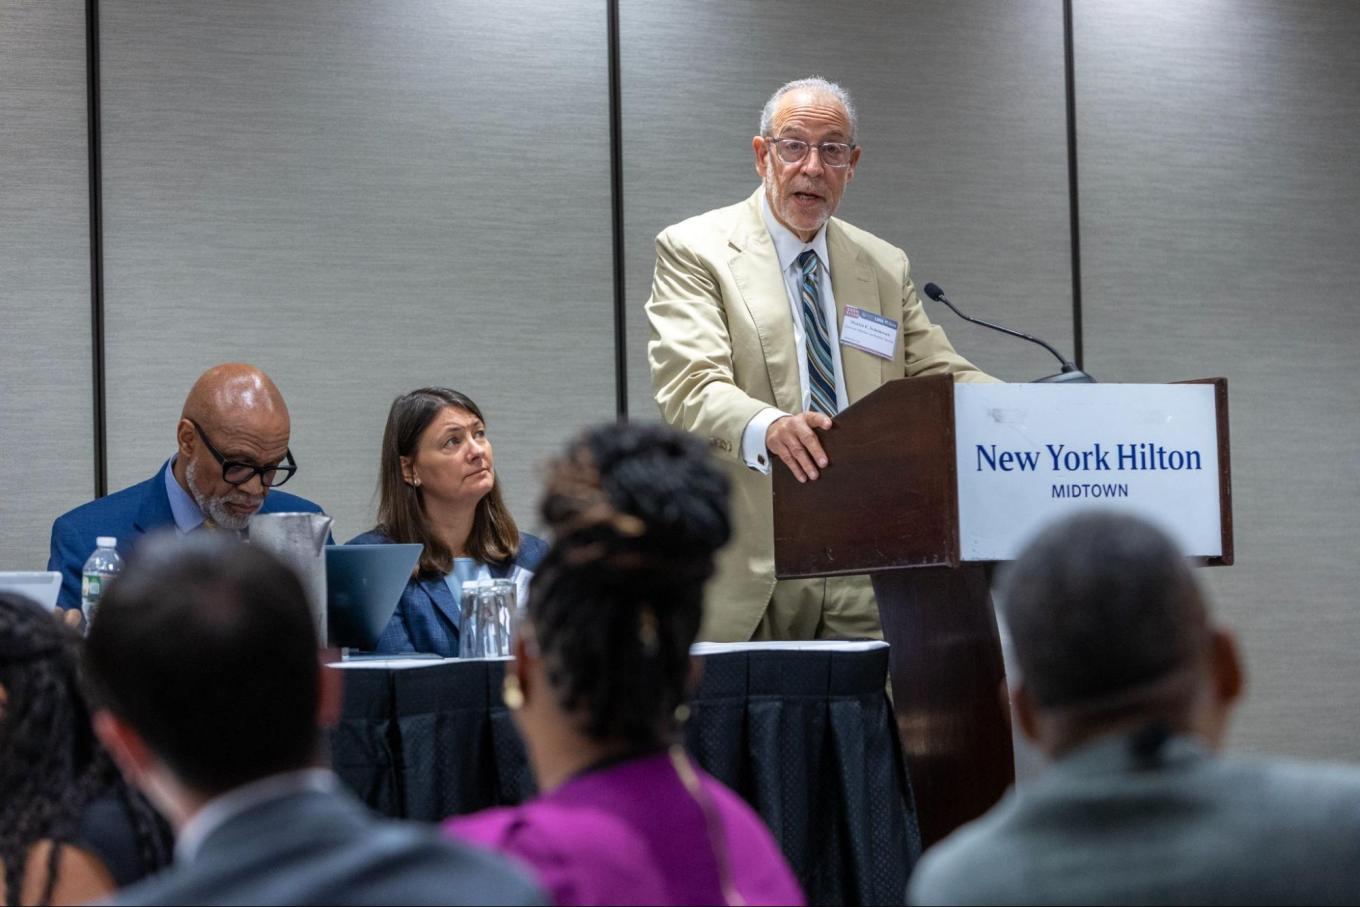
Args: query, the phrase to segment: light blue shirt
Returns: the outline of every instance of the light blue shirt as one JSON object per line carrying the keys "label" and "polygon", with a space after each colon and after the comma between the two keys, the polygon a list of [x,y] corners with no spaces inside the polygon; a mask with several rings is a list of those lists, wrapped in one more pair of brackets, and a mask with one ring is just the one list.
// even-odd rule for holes
{"label": "light blue shirt", "polygon": [[178,533],[187,534],[199,528],[205,521],[205,516],[190,494],[182,487],[174,476],[173,468],[177,459],[177,454],[171,458],[164,471],[164,478],[168,499]]}
{"label": "light blue shirt", "polygon": [[482,564],[474,558],[458,557],[454,559],[453,570],[444,576],[445,582],[453,596],[453,600],[461,606],[462,598],[462,584],[484,578]]}

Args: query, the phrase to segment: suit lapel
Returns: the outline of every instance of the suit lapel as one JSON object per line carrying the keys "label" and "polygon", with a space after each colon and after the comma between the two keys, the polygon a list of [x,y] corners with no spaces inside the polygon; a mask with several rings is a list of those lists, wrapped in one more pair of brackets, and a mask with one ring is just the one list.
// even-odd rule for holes
{"label": "suit lapel", "polygon": [[451,621],[453,626],[461,628],[461,610],[460,603],[456,602],[452,593],[443,577],[421,578],[418,583],[432,601],[433,605]]}
{"label": "suit lapel", "polygon": [[[832,291],[836,302],[838,334],[843,326],[846,306],[852,306],[879,315],[883,314],[872,270],[862,253],[847,237],[837,221],[832,220],[827,227],[827,245],[831,263]],[[840,349],[848,399],[852,404],[882,385],[882,359],[842,343]],[[899,312],[894,320],[900,318]]]}
{"label": "suit lapel", "polygon": [[142,503],[134,520],[133,527],[139,533],[143,534],[157,529],[175,525],[174,515],[170,505],[168,494],[166,490],[164,473],[168,464],[168,460],[152,478],[143,483],[144,492],[142,496]]}
{"label": "suit lapel", "polygon": [[794,335],[788,296],[775,249],[761,216],[759,195],[763,188],[751,196],[728,242],[733,253],[728,265],[760,339],[775,406],[789,413],[801,411],[802,401]]}

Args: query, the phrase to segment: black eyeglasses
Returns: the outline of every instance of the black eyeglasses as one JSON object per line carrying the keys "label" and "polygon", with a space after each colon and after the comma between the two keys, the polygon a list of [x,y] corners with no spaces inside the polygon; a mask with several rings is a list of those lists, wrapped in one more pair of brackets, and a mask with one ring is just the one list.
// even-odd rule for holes
{"label": "black eyeglasses", "polygon": [[191,418],[190,421],[209,451],[222,467],[224,481],[235,486],[245,484],[258,474],[264,487],[269,488],[280,486],[289,480],[297,470],[297,465],[290,450],[286,450],[284,461],[275,465],[263,467],[239,461],[229,460],[215,447],[201,427]]}

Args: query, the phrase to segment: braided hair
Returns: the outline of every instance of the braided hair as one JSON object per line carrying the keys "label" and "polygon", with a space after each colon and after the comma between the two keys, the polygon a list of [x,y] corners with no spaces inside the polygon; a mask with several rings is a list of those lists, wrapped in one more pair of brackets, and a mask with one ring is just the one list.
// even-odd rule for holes
{"label": "braided hair", "polygon": [[551,464],[541,514],[553,534],[552,546],[533,579],[527,610],[552,689],[563,709],[579,717],[581,731],[595,740],[625,742],[636,748],[661,746],[674,734],[674,713],[686,698],[690,651],[702,619],[704,584],[714,571],[714,554],[729,540],[728,479],[711,461],[701,442],[661,425],[610,425],[593,428],[569,445],[565,455]]}
{"label": "braided hair", "polygon": [[127,811],[137,836],[144,867],[149,871],[169,863],[168,830],[144,799],[129,788],[92,731],[88,706],[79,679],[79,636],[37,605],[19,596],[0,593],[0,683],[8,695],[0,713],[0,862],[3,866],[5,904],[19,905],[30,851],[40,840],[52,841],[39,905],[49,905],[56,884],[62,844],[75,839],[88,804],[112,794]]}

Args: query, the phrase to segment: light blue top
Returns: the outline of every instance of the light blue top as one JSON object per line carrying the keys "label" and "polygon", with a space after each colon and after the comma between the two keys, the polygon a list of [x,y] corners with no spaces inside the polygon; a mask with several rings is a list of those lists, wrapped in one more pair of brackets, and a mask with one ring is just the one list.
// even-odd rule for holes
{"label": "light blue top", "polygon": [[164,470],[164,479],[168,500],[177,530],[181,534],[187,534],[199,528],[205,521],[205,516],[190,494],[180,485],[173,473],[173,468],[177,458],[177,454],[169,460]]}
{"label": "light blue top", "polygon": [[462,584],[466,582],[475,581],[480,578],[482,564],[474,558],[458,557],[454,559],[453,571],[445,575],[444,580],[452,594],[455,603],[461,605],[462,599]]}

